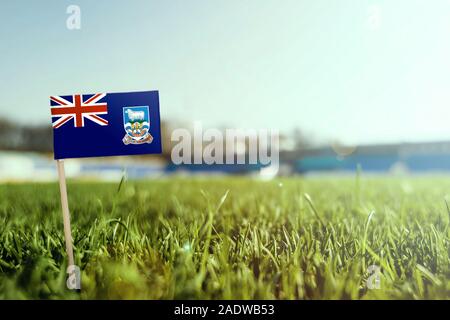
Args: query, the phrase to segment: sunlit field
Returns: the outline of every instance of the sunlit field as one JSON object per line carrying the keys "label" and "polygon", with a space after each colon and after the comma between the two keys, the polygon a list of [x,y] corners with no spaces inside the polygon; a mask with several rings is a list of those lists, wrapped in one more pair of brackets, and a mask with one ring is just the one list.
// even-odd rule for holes
{"label": "sunlit field", "polygon": [[[66,259],[58,184],[5,184],[0,186],[0,298],[135,299],[404,299],[450,299],[449,241],[449,210],[445,199],[450,192],[450,178],[352,178],[280,179],[267,182],[245,178],[172,179],[143,182],[126,181],[120,184],[106,184],[69,181],[68,190],[71,211],[76,263],[82,270],[82,288],[80,292],[66,290]],[[367,284],[372,273],[367,270],[372,264],[381,268],[379,289],[368,289]]]}

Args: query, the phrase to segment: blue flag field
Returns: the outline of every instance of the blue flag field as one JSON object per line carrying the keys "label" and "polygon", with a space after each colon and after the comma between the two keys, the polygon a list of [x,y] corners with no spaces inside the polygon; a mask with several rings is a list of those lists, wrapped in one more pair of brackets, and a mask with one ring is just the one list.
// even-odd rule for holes
{"label": "blue flag field", "polygon": [[160,123],[159,100],[158,91],[145,91],[143,92],[109,93],[85,94],[77,94],[65,96],[51,96],[50,101],[53,130],[54,150],[55,159],[128,155],[149,154],[158,154],[162,152]]}

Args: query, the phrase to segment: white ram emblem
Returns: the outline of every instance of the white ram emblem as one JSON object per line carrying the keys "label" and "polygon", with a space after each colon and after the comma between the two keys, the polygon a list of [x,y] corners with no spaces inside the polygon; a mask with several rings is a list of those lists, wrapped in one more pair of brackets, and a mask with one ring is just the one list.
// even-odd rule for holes
{"label": "white ram emblem", "polygon": [[129,144],[133,144],[152,143],[153,138],[149,132],[150,125],[149,112],[148,106],[138,106],[134,107],[127,107],[123,108],[124,127],[126,134],[123,139],[123,143],[127,145]]}

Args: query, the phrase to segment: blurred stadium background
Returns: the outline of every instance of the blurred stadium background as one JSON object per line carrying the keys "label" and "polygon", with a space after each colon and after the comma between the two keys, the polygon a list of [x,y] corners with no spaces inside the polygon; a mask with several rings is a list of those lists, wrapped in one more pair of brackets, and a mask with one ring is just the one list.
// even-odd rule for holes
{"label": "blurred stadium background", "polygon": [[[281,135],[280,140],[280,166],[277,176],[335,174],[352,174],[357,170],[362,170],[366,173],[399,175],[418,174],[441,174],[450,172],[450,141],[443,141],[416,143],[378,144],[355,146],[347,146],[337,143],[314,143],[298,130],[296,130],[289,135]],[[174,165],[170,159],[171,148],[173,144],[170,140],[171,126],[163,122],[163,140],[164,152],[161,156],[119,157],[84,159],[71,159],[66,161],[67,176],[71,178],[92,179],[110,181],[119,181],[124,174],[131,179],[139,179],[152,178],[170,175],[247,175],[258,177],[266,167],[259,165],[244,164],[222,165],[192,164]],[[5,181],[51,181],[56,179],[56,173],[52,150],[52,134],[50,125],[28,126],[20,126],[3,118],[0,122],[0,180]]]}
{"label": "blurred stadium background", "polygon": [[[170,161],[170,134],[174,128],[189,127],[189,123],[199,119],[206,128],[273,128],[280,132],[280,175],[345,174],[360,169],[367,173],[410,174],[441,173],[450,171],[450,132],[446,115],[450,104],[450,75],[448,34],[450,1],[356,1],[285,1],[282,6],[278,1],[226,1],[219,3],[197,0],[187,2],[134,1],[131,7],[119,1],[93,1],[79,0],[77,4],[82,12],[80,29],[72,30],[67,27],[69,1],[45,5],[20,1],[5,4],[0,12],[1,89],[0,116],[0,180],[55,180],[48,98],[50,94],[160,90],[164,154],[160,156],[124,158],[68,160],[66,164],[69,177],[111,180],[120,179],[124,171],[133,179],[179,174],[242,174],[258,176],[263,168],[259,165],[172,165]],[[79,53],[88,45],[89,52]],[[55,39],[65,45],[55,46]]]}

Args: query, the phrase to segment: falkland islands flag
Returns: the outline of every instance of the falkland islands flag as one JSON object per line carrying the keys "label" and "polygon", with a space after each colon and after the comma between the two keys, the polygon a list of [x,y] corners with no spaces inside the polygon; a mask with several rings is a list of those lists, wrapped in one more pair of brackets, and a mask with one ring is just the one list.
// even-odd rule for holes
{"label": "falkland islands flag", "polygon": [[160,126],[159,102],[158,91],[146,91],[144,92],[111,93],[77,94],[65,96],[51,96],[50,100],[53,129],[54,149],[55,159],[108,156],[148,154],[157,154],[162,152]]}

